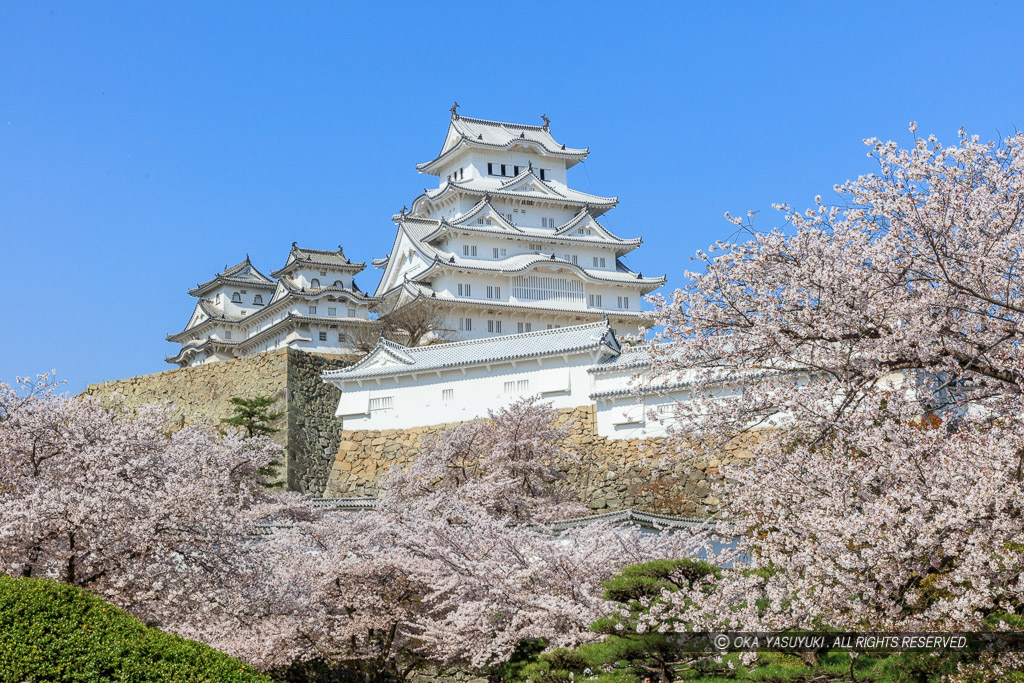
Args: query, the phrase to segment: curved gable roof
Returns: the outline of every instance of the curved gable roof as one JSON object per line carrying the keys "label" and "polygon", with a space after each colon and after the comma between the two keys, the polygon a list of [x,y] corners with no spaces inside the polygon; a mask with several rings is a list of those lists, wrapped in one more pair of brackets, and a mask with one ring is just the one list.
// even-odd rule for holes
{"label": "curved gable roof", "polygon": [[565,158],[569,167],[585,159],[589,152],[589,148],[569,148],[553,139],[548,123],[540,126],[493,121],[462,116],[453,111],[446,137],[438,156],[428,162],[417,164],[419,172],[437,175],[444,160],[452,157],[462,147],[473,147],[497,150],[506,150],[517,144],[529,145],[537,148],[542,155]]}

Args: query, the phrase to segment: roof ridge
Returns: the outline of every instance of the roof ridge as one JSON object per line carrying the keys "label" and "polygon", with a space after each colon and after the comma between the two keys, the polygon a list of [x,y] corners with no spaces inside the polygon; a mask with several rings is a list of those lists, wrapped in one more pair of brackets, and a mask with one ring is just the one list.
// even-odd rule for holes
{"label": "roof ridge", "polygon": [[293,244],[292,249],[305,252],[321,253],[326,254],[342,254],[344,249],[340,248],[335,250],[310,248],[298,246],[297,244]]}
{"label": "roof ridge", "polygon": [[470,117],[459,114],[455,120],[461,120],[481,124],[505,127],[510,127],[549,132],[550,127],[542,125],[522,124]]}
{"label": "roof ridge", "polygon": [[[544,336],[552,336],[580,330],[589,327],[608,329],[609,325],[603,321],[590,322],[578,325],[505,335],[443,343],[446,348],[468,346],[500,340],[508,340],[514,338],[522,338]],[[416,347],[403,347],[410,352],[431,349],[432,345],[424,345]]]}

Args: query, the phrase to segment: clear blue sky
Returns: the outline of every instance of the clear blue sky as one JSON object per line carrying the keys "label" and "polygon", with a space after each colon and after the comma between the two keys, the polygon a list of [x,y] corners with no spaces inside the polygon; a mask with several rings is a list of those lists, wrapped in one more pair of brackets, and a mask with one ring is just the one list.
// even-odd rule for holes
{"label": "clear blue sky", "polygon": [[[571,146],[590,146],[591,158],[569,176],[580,189],[621,198],[604,223],[622,236],[643,235],[646,245],[629,257],[630,266],[647,274],[669,274],[669,288],[680,284],[691,253],[732,232],[722,213],[759,210],[762,228],[776,224],[771,201],[805,205],[835,183],[871,169],[860,140],[870,136],[909,141],[908,120],[950,142],[959,126],[991,139],[1024,124],[1024,82],[1019,65],[1024,4],[1016,2],[856,3],[530,3],[48,2],[4,2],[0,8],[0,246],[6,278],[0,305],[0,379],[56,369],[74,392],[93,382],[168,369],[162,358],[174,349],[163,337],[185,325],[194,303],[185,290],[248,254],[265,273],[282,265],[291,242],[328,249],[342,243],[350,257],[366,261],[386,254],[394,235],[390,216],[437,179],[418,175],[413,164],[431,159],[440,148],[453,99],[467,116],[537,123],[546,112],[556,138]],[[371,291],[380,272],[369,268],[356,281]]]}

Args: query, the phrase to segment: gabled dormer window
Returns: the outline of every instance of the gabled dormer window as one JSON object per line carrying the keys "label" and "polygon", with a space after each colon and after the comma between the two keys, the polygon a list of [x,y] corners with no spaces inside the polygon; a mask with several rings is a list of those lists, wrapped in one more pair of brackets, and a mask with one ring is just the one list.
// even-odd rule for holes
{"label": "gabled dormer window", "polygon": [[262,306],[263,304],[263,300],[261,295],[258,294],[254,296],[253,304],[258,306]]}
{"label": "gabled dormer window", "polygon": [[310,283],[311,288],[318,289],[321,287],[320,280],[316,278],[313,278]]}
{"label": "gabled dormer window", "polygon": [[236,292],[232,294],[232,302],[235,303],[241,303],[242,301],[241,294],[237,292]]}

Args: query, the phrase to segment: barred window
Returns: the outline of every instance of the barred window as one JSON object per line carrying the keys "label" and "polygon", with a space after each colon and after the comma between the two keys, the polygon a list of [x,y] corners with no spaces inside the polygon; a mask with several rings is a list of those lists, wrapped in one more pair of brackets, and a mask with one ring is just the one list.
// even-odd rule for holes
{"label": "barred window", "polygon": [[369,408],[371,412],[387,411],[393,409],[393,397],[389,396],[372,398],[369,401]]}
{"label": "barred window", "polygon": [[516,276],[513,281],[513,297],[524,300],[551,300],[582,304],[585,300],[583,283],[577,281],[554,277],[529,275],[529,276]]}

